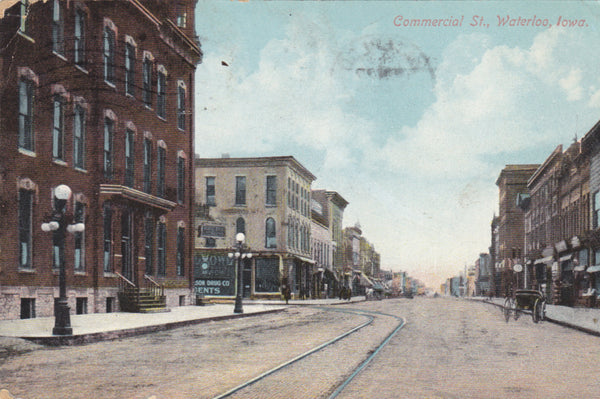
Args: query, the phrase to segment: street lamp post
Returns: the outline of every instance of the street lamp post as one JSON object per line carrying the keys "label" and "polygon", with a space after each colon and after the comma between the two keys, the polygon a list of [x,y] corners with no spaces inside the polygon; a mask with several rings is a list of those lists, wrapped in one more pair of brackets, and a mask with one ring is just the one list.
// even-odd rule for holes
{"label": "street lamp post", "polygon": [[235,300],[234,313],[243,313],[242,297],[243,283],[243,274],[242,259],[246,258],[250,259],[252,257],[252,253],[249,250],[244,244],[245,239],[245,235],[241,232],[236,234],[236,238],[235,253],[230,253],[227,255],[231,258],[235,257],[237,261],[237,275],[236,296]]}
{"label": "street lamp post", "polygon": [[72,328],[70,322],[70,312],[66,292],[66,273],[64,252],[65,236],[65,231],[72,233],[83,232],[85,228],[85,224],[81,223],[67,225],[65,218],[66,204],[71,195],[71,189],[65,185],[60,185],[54,189],[55,204],[51,222],[43,223],[41,227],[43,231],[48,232],[52,231],[53,235],[53,246],[58,249],[59,285],[59,297],[56,303],[55,310],[55,325],[53,329],[53,335],[72,335]]}

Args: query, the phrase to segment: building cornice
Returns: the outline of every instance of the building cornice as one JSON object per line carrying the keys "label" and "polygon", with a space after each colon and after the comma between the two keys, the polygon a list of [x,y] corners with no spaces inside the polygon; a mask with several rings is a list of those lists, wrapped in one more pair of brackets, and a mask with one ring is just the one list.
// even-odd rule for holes
{"label": "building cornice", "polygon": [[205,168],[209,167],[216,168],[236,168],[275,167],[290,167],[309,180],[312,181],[316,180],[316,176],[314,175],[294,158],[293,156],[278,156],[274,157],[251,157],[229,158],[195,158],[195,167],[200,167]]}
{"label": "building cornice", "polygon": [[562,145],[558,145],[552,153],[536,171],[530,178],[527,183],[528,187],[534,184],[537,179],[544,174],[549,167],[558,157],[562,155]]}

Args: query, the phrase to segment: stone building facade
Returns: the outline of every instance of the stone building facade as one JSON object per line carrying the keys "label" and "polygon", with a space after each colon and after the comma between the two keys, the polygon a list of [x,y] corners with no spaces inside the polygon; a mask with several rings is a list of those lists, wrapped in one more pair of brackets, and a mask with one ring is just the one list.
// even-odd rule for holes
{"label": "stone building facade", "polygon": [[71,220],[85,223],[85,231],[67,236],[65,247],[68,298],[72,313],[109,312],[119,309],[118,294],[124,278],[138,286],[149,282],[145,275],[166,289],[166,302],[170,306],[188,303],[191,293],[191,218],[193,189],[194,73],[202,54],[194,32],[193,10],[197,0],[170,2],[154,0],[94,1],[20,1],[8,0],[0,3],[0,113],[2,158],[0,162],[0,318],[6,319],[52,315],[57,292],[58,268],[51,235],[39,229],[53,211],[53,191],[59,184],[67,184],[73,192],[65,211]]}
{"label": "stone building facade", "polygon": [[196,237],[194,247],[194,280],[197,293],[210,297],[235,297],[237,280],[233,261],[228,255],[234,249],[236,233],[243,232],[246,237],[245,243],[253,255],[245,260],[243,266],[243,296],[254,298],[280,298],[282,284],[289,285],[295,298],[307,298],[313,294],[313,264],[311,249],[311,184],[317,178],[292,156],[276,157],[234,158],[195,158],[196,208],[194,222]]}

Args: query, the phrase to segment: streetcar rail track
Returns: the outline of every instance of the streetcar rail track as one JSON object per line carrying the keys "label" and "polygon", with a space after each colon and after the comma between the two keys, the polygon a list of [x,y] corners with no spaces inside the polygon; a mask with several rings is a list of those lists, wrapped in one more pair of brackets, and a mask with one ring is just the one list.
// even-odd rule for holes
{"label": "streetcar rail track", "polygon": [[349,313],[362,316],[368,319],[359,325],[341,334],[336,337],[301,354],[231,389],[226,392],[214,397],[213,399],[220,399],[229,397],[234,394],[295,363],[329,346],[343,339],[369,325],[373,323],[376,315],[386,316],[395,318],[401,322],[398,325],[378,346],[354,371],[353,373],[340,384],[329,398],[332,399],[338,396],[343,390],[373,359],[377,354],[406,323],[405,319],[394,315],[379,312],[360,309],[343,309],[319,306],[315,308],[336,312]]}
{"label": "streetcar rail track", "polygon": [[406,321],[404,318],[397,316],[380,312],[372,311],[364,311],[365,313],[369,313],[376,314],[393,317],[400,321],[398,325],[378,346],[355,370],[343,383],[339,385],[337,389],[329,396],[329,399],[333,399],[337,397],[350,383],[363,369],[367,367],[370,362],[375,358],[382,348],[386,346],[393,337],[406,325]]}

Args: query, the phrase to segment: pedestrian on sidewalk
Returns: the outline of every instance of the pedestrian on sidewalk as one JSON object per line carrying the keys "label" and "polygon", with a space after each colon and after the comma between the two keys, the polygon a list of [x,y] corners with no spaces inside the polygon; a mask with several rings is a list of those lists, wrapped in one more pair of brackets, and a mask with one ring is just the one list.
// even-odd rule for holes
{"label": "pedestrian on sidewalk", "polygon": [[289,302],[290,297],[291,299],[291,293],[289,288],[287,285],[283,285],[282,292],[284,298],[286,302],[286,306]]}

